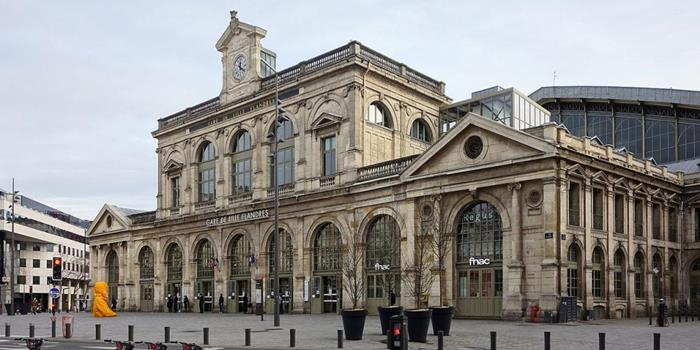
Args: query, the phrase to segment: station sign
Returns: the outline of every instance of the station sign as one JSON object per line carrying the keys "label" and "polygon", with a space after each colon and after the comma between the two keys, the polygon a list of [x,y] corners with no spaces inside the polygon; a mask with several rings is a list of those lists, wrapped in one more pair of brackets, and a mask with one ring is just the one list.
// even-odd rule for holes
{"label": "station sign", "polygon": [[243,222],[252,221],[269,218],[271,213],[271,209],[261,209],[257,210],[239,213],[207,219],[205,223],[207,227],[212,227]]}

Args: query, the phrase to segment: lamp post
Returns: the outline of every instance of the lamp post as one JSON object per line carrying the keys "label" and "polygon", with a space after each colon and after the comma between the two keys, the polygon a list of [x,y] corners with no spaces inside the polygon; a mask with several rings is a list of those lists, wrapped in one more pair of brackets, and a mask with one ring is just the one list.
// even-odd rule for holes
{"label": "lamp post", "polygon": [[278,167],[278,146],[279,142],[277,133],[280,121],[279,114],[281,107],[279,97],[279,76],[277,70],[262,59],[260,61],[269,69],[274,72],[275,76],[275,125],[273,129],[272,136],[274,144],[272,159],[274,166],[273,165],[274,199],[274,230],[273,235],[275,244],[274,247],[274,267],[273,276],[274,282],[273,286],[274,306],[274,327],[280,327],[280,302],[279,273],[280,254],[279,249],[280,244],[279,239],[279,217],[278,213],[279,205]]}
{"label": "lamp post", "polygon": [[14,240],[15,232],[15,206],[17,202],[16,200],[17,194],[20,192],[15,190],[15,183],[13,177],[12,181],[11,200],[11,221],[10,254],[11,261],[10,262],[10,311],[7,315],[14,315],[15,311],[14,295],[15,287],[15,258],[14,253],[16,248]]}

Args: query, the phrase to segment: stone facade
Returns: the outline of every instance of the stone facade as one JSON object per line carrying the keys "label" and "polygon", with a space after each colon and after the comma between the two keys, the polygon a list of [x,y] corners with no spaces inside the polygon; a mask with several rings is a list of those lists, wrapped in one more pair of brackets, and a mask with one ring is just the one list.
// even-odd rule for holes
{"label": "stone facade", "polygon": [[[275,77],[262,77],[258,68],[239,73],[238,85],[230,79],[231,62],[244,53],[250,63],[258,57],[264,30],[239,22],[233,13],[231,24],[217,44],[224,57],[224,86],[219,97],[160,120],[153,136],[158,139],[159,184],[156,211],[130,215],[105,204],[89,231],[94,279],[109,281],[120,308],[131,310],[164,310],[167,294],[187,295],[197,310],[196,294],[225,295],[228,311],[238,311],[238,301],[270,303],[270,255],[275,215],[279,216],[282,250],[280,291],[290,312],[334,312],[351,305],[342,264],[358,243],[365,261],[360,271],[365,293],[360,302],[372,311],[385,302],[390,289],[397,291],[399,303],[405,307],[440,304],[440,290],[445,304],[454,305],[458,316],[518,319],[535,303],[544,311],[556,310],[561,296],[576,295],[580,309],[601,317],[634,317],[661,296],[676,302],[688,302],[688,263],[683,243],[692,240],[692,223],[684,198],[684,176],[597,143],[595,139],[575,137],[553,124],[519,131],[471,113],[445,134],[439,135],[439,109],[451,101],[444,94],[444,84],[354,42],[279,72],[279,92],[290,131],[278,147],[291,156],[277,174],[292,173],[291,181],[280,180],[279,212],[274,211],[274,185],[270,157],[274,145],[268,136],[275,125]],[[428,286],[417,292],[408,277],[416,271],[423,240],[443,235],[451,247],[441,260],[429,246]],[[445,278],[441,289],[439,275],[442,264]]]}

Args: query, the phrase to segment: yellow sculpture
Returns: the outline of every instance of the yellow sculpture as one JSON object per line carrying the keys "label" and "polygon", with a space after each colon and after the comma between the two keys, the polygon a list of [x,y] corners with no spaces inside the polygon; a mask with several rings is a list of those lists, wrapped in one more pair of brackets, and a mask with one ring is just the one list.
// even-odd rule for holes
{"label": "yellow sculpture", "polygon": [[118,315],[109,307],[108,298],[108,287],[107,283],[102,281],[95,282],[94,291],[93,314],[96,317],[113,317]]}

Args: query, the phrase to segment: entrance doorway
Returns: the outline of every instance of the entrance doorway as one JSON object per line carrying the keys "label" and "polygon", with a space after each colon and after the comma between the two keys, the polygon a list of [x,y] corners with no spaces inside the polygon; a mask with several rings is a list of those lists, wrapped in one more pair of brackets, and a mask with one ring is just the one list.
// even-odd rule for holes
{"label": "entrance doorway", "polygon": [[692,265],[690,271],[689,277],[690,297],[690,301],[691,305],[696,306],[700,306],[700,259],[697,259]]}
{"label": "entrance doorway", "polygon": [[118,295],[119,271],[119,265],[118,258],[116,252],[111,250],[107,257],[108,286],[108,290],[109,304],[111,307],[114,304],[118,305],[119,296]]}
{"label": "entrance doorway", "polygon": [[247,312],[247,304],[251,302],[251,297],[250,280],[247,279],[243,280],[234,280],[230,282],[230,294],[228,312],[238,312],[242,313]]}
{"label": "entrance doorway", "polygon": [[311,312],[314,313],[338,313],[340,300],[340,290],[338,289],[340,277],[336,276],[315,276],[312,287]]}
{"label": "entrance doorway", "polygon": [[[280,300],[280,314],[290,313],[293,309],[293,285],[291,276],[280,276],[279,281],[280,286],[279,290]],[[272,287],[274,283],[274,279],[268,279],[268,289],[266,307],[266,312],[274,315],[274,299],[276,296],[273,291]]]}
{"label": "entrance doorway", "polygon": [[144,312],[153,312],[153,298],[154,292],[153,294],[154,283],[140,283],[140,310]]}
{"label": "entrance doorway", "polygon": [[459,271],[458,285],[459,289],[457,304],[457,312],[462,315],[466,315],[476,317],[495,317],[500,316],[502,305],[502,270],[489,268],[490,269],[472,269]]}

